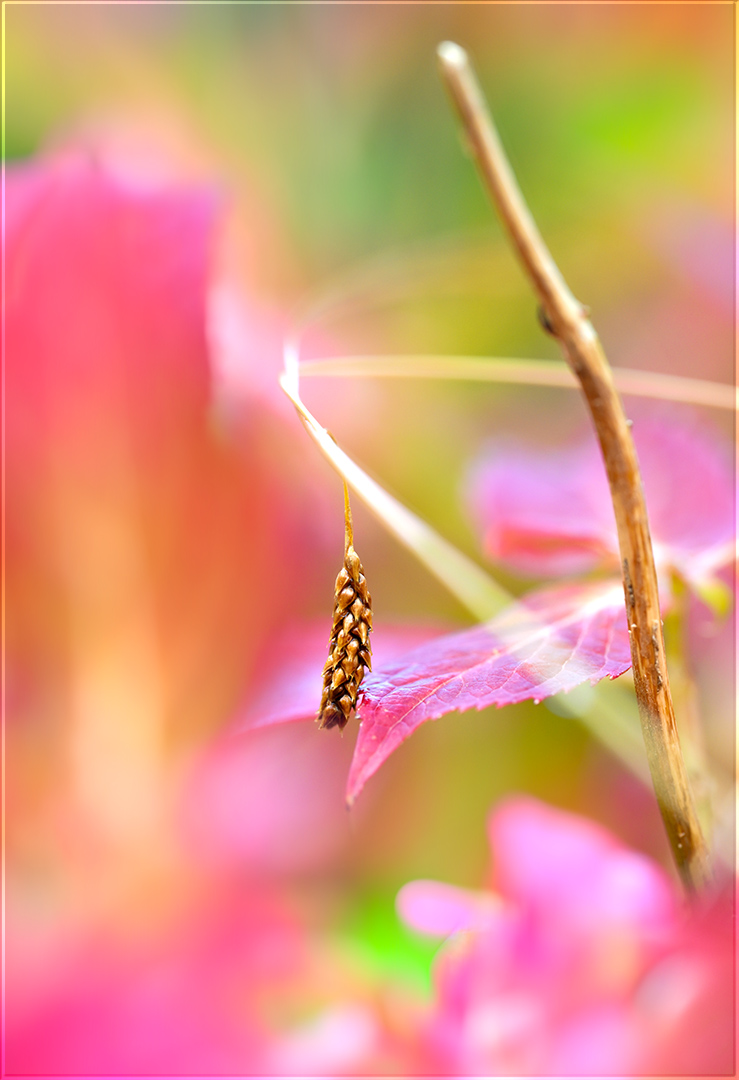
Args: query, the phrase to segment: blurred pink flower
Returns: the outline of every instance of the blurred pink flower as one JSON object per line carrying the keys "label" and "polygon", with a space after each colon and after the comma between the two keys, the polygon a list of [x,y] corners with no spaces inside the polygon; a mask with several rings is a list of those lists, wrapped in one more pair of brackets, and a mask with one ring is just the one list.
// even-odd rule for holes
{"label": "blurred pink flower", "polygon": [[492,892],[477,893],[431,882],[411,882],[398,895],[398,911],[406,923],[424,933],[452,935],[440,950],[435,967],[436,1000],[424,1029],[437,1057],[437,1071],[458,1075],[586,1075],[657,1073],[728,1073],[733,1061],[732,970],[732,916],[728,893],[683,909],[670,880],[651,859],[629,850],[599,825],[520,796],[506,800],[490,817],[489,834],[495,857]]}
{"label": "blurred pink flower", "polygon": [[[243,748],[250,765],[240,780],[253,785],[249,829],[233,832],[233,817],[244,806],[238,780],[205,745],[243,699],[270,633],[296,608],[294,576],[317,549],[318,532],[302,529],[298,553],[293,537],[306,512],[292,497],[292,485],[310,490],[312,479],[298,423],[284,424],[277,385],[272,409],[264,373],[279,365],[279,319],[246,298],[240,308],[242,374],[237,415],[229,412],[223,373],[232,361],[213,272],[218,235],[217,201],[212,191],[146,182],[74,153],[8,169],[5,193],[5,309],[8,709],[6,1055],[13,1072],[259,1071],[279,1030],[291,1028],[290,992],[316,1012],[321,1004],[306,956],[306,934],[269,874],[316,864],[342,837],[326,792],[338,787],[345,767],[338,753],[321,761],[323,785],[310,793],[279,773],[290,753],[266,736]],[[298,852],[309,831],[324,835],[324,844]],[[198,813],[206,825],[195,844],[189,823]]]}
{"label": "blurred pink flower", "polygon": [[[133,823],[153,790],[122,791],[122,777],[105,770],[119,752],[117,766],[158,769],[165,737],[186,744],[193,734],[213,726],[236,696],[262,637],[277,620],[288,586],[279,570],[288,545],[277,477],[261,447],[262,427],[248,416],[238,443],[219,431],[211,409],[212,361],[207,334],[206,309],[216,226],[214,194],[208,190],[138,189],[85,159],[69,156],[8,170],[6,186],[6,457],[8,544],[8,666],[14,712],[68,726],[81,796]],[[89,736],[97,739],[96,782],[83,753]]]}
{"label": "blurred pink flower", "polygon": [[218,882],[218,888],[197,897],[188,910],[144,938],[131,932],[126,937],[70,925],[44,944],[43,956],[33,963],[33,943],[23,939],[33,928],[16,911],[8,951],[11,978],[6,1011],[6,1060],[9,1071],[16,1074],[109,1075],[235,1073],[260,1071],[272,1052],[274,1007],[291,991],[297,995],[306,976],[305,938],[300,926],[275,890]]}
{"label": "blurred pink flower", "polygon": [[182,790],[182,830],[193,854],[203,866],[219,867],[240,863],[252,873],[272,878],[293,876],[327,866],[351,837],[351,823],[342,811],[344,781],[352,746],[346,741],[320,738],[314,725],[299,725],[244,733],[217,739],[199,755]]}
{"label": "blurred pink flower", "polygon": [[[514,444],[488,445],[472,466],[467,485],[467,502],[489,556],[518,573],[542,577],[583,573],[599,568],[612,569],[620,565],[614,516],[603,463],[595,441],[591,435],[573,446],[551,451]],[[696,417],[664,412],[636,415],[632,430],[642,471],[658,570],[673,569],[698,586],[731,558],[734,537],[733,492],[730,449],[715,430],[701,425]]]}
{"label": "blurred pink flower", "polygon": [[[6,186],[6,363],[7,649],[10,715],[52,733],[47,757],[64,745],[67,766],[42,786],[65,804],[48,808],[52,831],[74,836],[78,855],[99,842],[130,853],[152,851],[171,829],[183,773],[177,755],[186,761],[244,698],[274,630],[283,625],[285,610],[299,616],[292,576],[320,552],[320,532],[305,525],[314,478],[299,428],[273,377],[280,362],[281,318],[215,275],[219,220],[214,191],[142,182],[90,158],[70,153],[9,169]],[[12,797],[26,798],[20,733],[14,755]],[[37,771],[43,759],[32,741],[24,764]],[[325,628],[315,638],[323,652]]]}

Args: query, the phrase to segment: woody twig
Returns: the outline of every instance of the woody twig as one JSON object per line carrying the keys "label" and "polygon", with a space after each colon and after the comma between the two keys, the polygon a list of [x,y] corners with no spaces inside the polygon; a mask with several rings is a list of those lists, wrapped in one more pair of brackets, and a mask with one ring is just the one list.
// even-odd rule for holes
{"label": "woody twig", "polygon": [[656,573],[640,472],[628,422],[607,361],[586,309],[571,293],[544,242],[518,186],[464,49],[447,41],[437,49],[441,73],[457,111],[486,186],[521,263],[540,302],[540,321],[558,341],[568,364],[581,385],[600,444],[612,496],[618,535],[636,695],[652,781],[677,868],[687,891],[696,892],[708,879],[708,853],[697,817],[680,746],[667,673]]}

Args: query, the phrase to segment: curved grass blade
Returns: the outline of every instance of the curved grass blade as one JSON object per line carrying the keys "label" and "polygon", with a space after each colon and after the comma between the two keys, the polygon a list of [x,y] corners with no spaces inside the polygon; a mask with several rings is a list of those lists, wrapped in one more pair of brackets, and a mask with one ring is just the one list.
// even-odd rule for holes
{"label": "curved grass blade", "polygon": [[[578,381],[563,361],[551,360],[417,354],[413,355],[351,356],[303,361],[300,365],[300,376],[441,379],[541,386],[579,390]],[[623,394],[736,411],[739,406],[739,393],[736,388],[723,383],[627,368],[613,368],[615,385]]]}

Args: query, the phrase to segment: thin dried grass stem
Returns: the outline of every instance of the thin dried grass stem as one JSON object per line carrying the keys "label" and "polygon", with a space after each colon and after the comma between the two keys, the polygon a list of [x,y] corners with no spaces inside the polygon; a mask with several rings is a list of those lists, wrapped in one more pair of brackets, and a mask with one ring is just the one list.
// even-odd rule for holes
{"label": "thin dried grass stem", "polygon": [[618,533],[636,694],[652,780],[677,869],[687,890],[696,891],[709,877],[707,848],[700,827],[680,747],[667,671],[656,574],[641,479],[633,441],[611,371],[585,307],[572,295],[546,246],[529,211],[503,149],[464,49],[447,41],[437,49],[441,72],[487,187],[521,263],[541,303],[542,323],[558,339],[568,364],[582,386],[601,447],[610,486]]}
{"label": "thin dried grass stem", "polygon": [[385,489],[339,446],[325,428],[321,426],[300,398],[299,383],[300,364],[295,343],[289,340],[285,350],[285,369],[279,379],[280,385],[294,405],[308,433],[327,460],[378,519],[478,620],[485,621],[505,608],[512,597],[495,579]]}
{"label": "thin dried grass stem", "polygon": [[[556,360],[518,359],[503,357],[430,355],[413,355],[351,356],[303,361],[300,367],[301,376],[325,377],[446,379],[531,385],[570,389],[580,389],[579,382],[566,364]],[[729,384],[627,368],[615,368],[612,373],[617,388],[624,394],[736,411],[738,402],[737,389]]]}
{"label": "thin dried grass stem", "polygon": [[345,518],[345,559],[350,548],[353,547],[353,526],[348,487],[345,480],[343,483]]}

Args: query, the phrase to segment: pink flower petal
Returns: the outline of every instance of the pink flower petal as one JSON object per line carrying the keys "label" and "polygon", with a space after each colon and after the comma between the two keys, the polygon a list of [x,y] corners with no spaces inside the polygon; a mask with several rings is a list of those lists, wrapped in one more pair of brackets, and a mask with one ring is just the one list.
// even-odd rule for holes
{"label": "pink flower petal", "polygon": [[303,872],[325,865],[350,838],[350,823],[346,814],[340,812],[351,747],[347,740],[327,738],[312,725],[278,726],[219,739],[200,759],[182,793],[182,813],[187,837],[199,861],[210,866],[238,864],[247,872],[276,875]]}
{"label": "pink flower petal", "polygon": [[352,1075],[364,1070],[381,1049],[383,1033],[377,1014],[365,1004],[336,1004],[277,1041],[268,1062],[269,1072],[281,1076],[321,1076],[341,1074]]}
{"label": "pink flower petal", "polygon": [[713,556],[720,556],[733,541],[735,533],[733,472],[730,449],[712,430],[702,427],[696,419],[678,424],[666,416],[634,421],[634,435],[644,480],[656,557],[660,566],[672,566],[689,579],[700,581],[703,574],[714,572]]}
{"label": "pink flower petal", "polygon": [[[542,577],[587,571],[600,564],[618,561],[617,537],[604,468],[595,440],[591,437],[572,448],[536,451],[510,444],[487,449],[471,470],[466,497],[489,555],[519,572]],[[691,419],[672,417],[666,413],[634,419],[633,432],[643,476],[657,563],[663,567],[673,566],[688,578],[699,579],[713,570],[716,560],[726,557],[726,548],[734,536],[732,471],[729,452],[717,436]]]}
{"label": "pink flower petal", "polygon": [[567,1018],[554,1029],[551,1047],[548,1051],[547,1071],[556,1076],[595,1076],[612,1075],[631,1076],[639,1073],[642,1060],[645,1034],[627,1003],[606,1001],[582,1010]]}
{"label": "pink flower petal", "polygon": [[416,880],[403,886],[396,899],[396,908],[399,916],[407,925],[421,933],[433,936],[445,937],[460,930],[476,928],[486,925],[499,910],[501,903],[491,894],[464,889],[436,881]]}
{"label": "pink flower petal", "polygon": [[63,461],[94,436],[99,442],[98,455],[116,451],[115,434],[125,423],[133,454],[172,451],[167,442],[205,411],[209,392],[209,371],[205,332],[205,297],[215,205],[210,191],[135,192],[82,159],[72,159],[9,170],[6,179],[6,267],[6,336],[9,445],[28,454],[52,453]]}
{"label": "pink flower petal", "polygon": [[305,938],[277,892],[250,882],[209,891],[200,888],[182,897],[182,909],[152,938],[129,929],[122,938],[99,928],[57,927],[65,942],[53,973],[45,966],[33,972],[29,987],[22,943],[16,933],[9,942],[8,973],[13,992],[8,995],[5,1036],[8,1068],[13,1073],[28,1075],[106,1076],[260,1074],[272,1041],[260,1007],[264,994],[278,994],[297,982],[306,966]]}
{"label": "pink flower petal", "polygon": [[572,449],[536,450],[510,443],[489,446],[473,466],[467,484],[466,497],[473,519],[482,535],[484,549],[490,557],[521,573],[544,577],[583,573],[600,564],[613,564],[615,557],[615,522],[606,480],[595,444],[587,443]]}
{"label": "pink flower petal", "polygon": [[489,826],[491,848],[494,853],[496,887],[506,899],[537,912],[550,923],[566,921],[570,933],[598,938],[623,926],[643,941],[661,940],[673,925],[676,914],[673,891],[667,878],[657,865],[646,857],[629,850],[604,828],[582,817],[552,808],[531,798],[517,797],[503,801],[491,816]]}
{"label": "pink flower petal", "polygon": [[[434,964],[435,1001],[423,1034],[437,1057],[436,1074],[487,1075],[729,1075],[733,1057],[733,898],[731,888],[719,887],[686,908],[667,877],[654,862],[624,846],[613,834],[585,818],[553,809],[529,797],[511,797],[499,805],[490,816],[496,887],[497,914],[483,927],[453,934],[441,948]],[[444,895],[439,884],[414,882],[405,905],[425,918],[424,905],[439,896],[442,918]]]}

